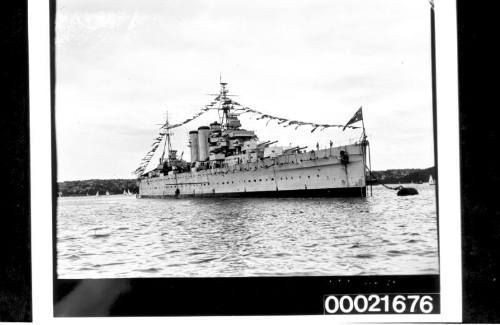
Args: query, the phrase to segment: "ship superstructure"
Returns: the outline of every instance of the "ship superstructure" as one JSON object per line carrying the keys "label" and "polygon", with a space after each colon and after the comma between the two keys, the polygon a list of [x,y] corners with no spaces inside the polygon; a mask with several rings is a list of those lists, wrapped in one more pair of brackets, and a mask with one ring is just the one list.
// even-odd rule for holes
{"label": "ship superstructure", "polygon": [[[171,125],[166,120],[164,150],[157,167],[148,172],[139,172],[139,197],[168,197],[191,196],[197,197],[236,196],[366,196],[366,155],[368,143],[364,130],[360,140],[348,145],[334,147],[330,142],[330,148],[306,151],[306,147],[294,146],[277,146],[275,141],[261,141],[254,131],[243,129],[235,104],[239,105],[228,96],[227,83],[220,82],[221,88],[216,98],[218,103],[219,121],[215,121],[208,126],[201,126],[189,132],[189,145],[191,156],[191,162],[184,161],[171,146]],[[288,121],[292,124],[298,121]]]}

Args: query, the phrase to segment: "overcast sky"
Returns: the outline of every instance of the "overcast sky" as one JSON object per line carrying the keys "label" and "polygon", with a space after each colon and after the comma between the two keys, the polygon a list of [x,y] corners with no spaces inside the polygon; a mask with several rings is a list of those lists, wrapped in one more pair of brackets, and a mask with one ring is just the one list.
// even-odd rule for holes
{"label": "overcast sky", "polygon": [[[176,123],[191,117],[213,99],[207,94],[219,92],[219,73],[241,104],[272,115],[310,122],[337,124],[346,123],[359,107],[363,105],[364,120],[371,146],[372,168],[376,170],[395,168],[426,168],[434,165],[432,125],[429,4],[427,0],[312,0],[294,1],[256,0],[248,1],[226,0],[152,0],[146,1],[58,0],[56,22],[56,126],[59,181],[98,178],[131,178],[141,159],[148,152],[168,109],[171,123]],[[337,128],[311,133],[311,127],[283,128],[275,122],[257,121],[242,114],[243,127],[255,130],[261,140],[278,140],[281,145],[295,144],[326,147],[330,138],[337,145],[359,136],[359,130],[343,132]],[[173,146],[189,160],[188,131],[216,120],[217,114],[212,112],[174,131]]]}

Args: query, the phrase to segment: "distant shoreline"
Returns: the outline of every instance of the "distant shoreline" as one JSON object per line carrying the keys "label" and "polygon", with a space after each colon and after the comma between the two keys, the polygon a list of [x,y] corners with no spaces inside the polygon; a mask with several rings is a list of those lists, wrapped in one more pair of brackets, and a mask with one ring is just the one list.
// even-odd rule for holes
{"label": "distant shoreline", "polygon": [[[90,179],[88,180],[66,181],[57,183],[57,192],[62,194],[62,196],[94,196],[98,193],[104,196],[108,191],[110,195],[122,194],[129,191],[133,194],[138,193],[137,179]],[[367,184],[370,185],[387,184],[413,184],[427,183],[430,175],[437,181],[436,169],[433,167],[422,169],[392,169],[381,171],[372,171],[372,180],[368,175]]]}

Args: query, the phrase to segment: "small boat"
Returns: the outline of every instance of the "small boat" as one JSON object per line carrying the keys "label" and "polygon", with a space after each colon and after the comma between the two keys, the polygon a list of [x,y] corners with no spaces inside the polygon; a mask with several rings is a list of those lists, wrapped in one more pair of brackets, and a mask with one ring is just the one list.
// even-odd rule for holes
{"label": "small boat", "polygon": [[434,179],[433,178],[431,174],[429,177],[429,179],[428,184],[430,185],[434,185],[436,184]]}
{"label": "small boat", "polygon": [[128,195],[132,195],[132,194],[127,188],[127,193]]}
{"label": "small boat", "polygon": [[110,195],[109,191],[106,191],[106,195],[109,196]]}
{"label": "small boat", "polygon": [[99,191],[97,191],[95,196],[99,196]]}
{"label": "small boat", "polygon": [[123,195],[127,195],[127,193],[125,189],[123,192]]}

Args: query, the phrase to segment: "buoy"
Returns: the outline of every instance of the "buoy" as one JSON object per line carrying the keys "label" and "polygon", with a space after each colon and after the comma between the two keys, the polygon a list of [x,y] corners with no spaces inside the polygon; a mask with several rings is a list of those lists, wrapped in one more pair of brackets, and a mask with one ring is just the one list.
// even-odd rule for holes
{"label": "buoy", "polygon": [[397,196],[405,196],[414,195],[418,195],[418,191],[414,188],[407,188],[400,186],[398,188]]}
{"label": "buoy", "polygon": [[369,170],[371,179],[374,179],[380,184],[384,187],[391,190],[396,190],[397,192],[397,196],[404,196],[417,195],[419,194],[417,190],[415,188],[409,187],[407,188],[402,186],[402,185],[395,187],[391,187],[386,185],[379,180],[373,176],[372,172]]}

